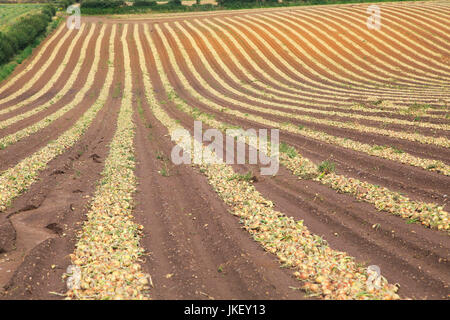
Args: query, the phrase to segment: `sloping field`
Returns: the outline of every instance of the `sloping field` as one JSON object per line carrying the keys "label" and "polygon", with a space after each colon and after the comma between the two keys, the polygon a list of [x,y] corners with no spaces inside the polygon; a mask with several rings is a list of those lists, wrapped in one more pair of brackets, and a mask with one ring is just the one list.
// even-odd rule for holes
{"label": "sloping field", "polygon": [[0,4],[0,31],[4,31],[13,23],[17,20],[24,16],[28,14],[37,13],[41,9],[43,5],[41,4]]}
{"label": "sloping field", "polygon": [[[80,30],[68,30],[63,24],[0,87],[0,283],[3,288],[2,298],[147,299],[395,299],[402,298],[448,299],[450,282],[448,198],[450,194],[450,15],[447,2],[381,3],[381,29],[367,29],[367,4],[184,14],[132,20],[83,17]],[[202,121],[204,128],[280,129],[280,169],[275,176],[259,175],[261,165],[239,164],[174,165],[169,158],[175,143],[169,135],[182,128],[193,134],[195,120]],[[371,264],[381,268],[380,284],[372,286]],[[248,149],[259,148],[257,141],[247,140]]]}

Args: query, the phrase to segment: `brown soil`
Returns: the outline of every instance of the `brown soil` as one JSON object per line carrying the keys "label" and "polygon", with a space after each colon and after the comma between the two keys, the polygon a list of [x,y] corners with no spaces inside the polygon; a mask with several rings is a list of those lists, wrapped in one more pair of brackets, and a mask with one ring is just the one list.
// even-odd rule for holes
{"label": "brown soil", "polygon": [[[33,68],[32,70],[31,70],[17,81],[9,88],[5,91],[1,93],[0,98],[6,97],[20,88],[33,76],[39,71],[48,59],[52,52],[54,47],[61,39],[64,35],[64,32],[60,32],[62,33],[57,36],[56,35],[60,28],[66,28],[62,23],[59,28],[53,31],[35,50],[33,56],[27,59],[21,64],[17,66],[11,74],[10,77],[11,78],[25,69],[36,55],[43,50],[43,46],[48,42],[52,42],[47,48],[44,54]],[[1,84],[5,84],[8,80],[4,80]]]}
{"label": "brown soil", "polygon": [[[0,172],[14,165],[22,159],[30,155],[47,144],[47,142],[58,137],[63,132],[73,125],[96,99],[106,74],[104,66],[99,65],[99,77],[96,78],[92,87],[87,93],[80,103],[71,110],[42,130],[19,141],[3,150],[0,150]],[[86,59],[82,66],[79,74],[71,90],[57,102],[46,109],[30,117],[24,119],[10,126],[0,130],[0,137],[4,137],[23,129],[39,121],[63,107],[73,99],[78,91],[82,88],[91,69],[92,63],[92,59]],[[88,54],[94,54],[96,37],[94,35],[86,50]],[[26,107],[27,111],[39,106],[44,102],[40,99]],[[102,54],[107,54],[107,40],[105,36],[102,45]],[[43,77],[39,82],[45,82],[47,78]],[[59,92],[55,89],[53,96]],[[22,107],[17,113],[24,110]],[[80,49],[82,44],[79,43]]]}
{"label": "brown soil", "polygon": [[[307,299],[297,288],[301,285],[292,275],[292,270],[281,267],[275,256],[264,251],[241,226],[196,167],[186,165],[174,166],[169,159],[173,145],[165,128],[152,114],[145,97],[136,44],[130,30],[127,38],[132,64],[134,122],[136,126],[135,146],[138,185],[133,212],[136,222],[145,226],[141,245],[146,251],[142,265],[152,278],[151,299]],[[47,168],[39,174],[39,179],[0,216],[0,299],[62,299],[67,289],[61,278],[70,262],[69,254],[74,251],[76,241],[109,151],[108,145],[114,135],[121,98],[113,91],[116,85],[123,86],[124,81],[122,45],[120,38],[123,28],[118,28],[115,43],[115,76],[107,102],[87,131],[74,146],[48,164]],[[383,275],[392,283],[400,283],[400,296],[418,299],[448,299],[450,279],[448,235],[376,210],[372,205],[354,199],[313,181],[299,179],[282,167],[275,177],[260,176],[258,165],[232,165],[238,173],[254,172],[256,178],[255,187],[265,197],[273,201],[276,209],[297,220],[301,219],[312,232],[321,236],[335,249],[345,251],[359,261],[380,266]],[[446,205],[450,191],[448,177],[391,161],[374,157],[293,134],[282,133],[279,139],[294,146],[306,157],[317,163],[329,158],[337,164],[337,172],[399,191],[414,199]],[[108,25],[103,43],[101,64],[91,90],[74,109],[44,129],[0,151],[0,171],[5,170],[44,146],[72,126],[96,99],[105,80],[109,37],[113,23],[139,23],[139,34],[145,53],[146,63],[158,100],[169,101],[161,106],[192,133],[194,119],[177,109],[167,97],[156,69],[153,55],[143,33],[143,24],[178,21],[213,18],[218,25],[223,17],[248,13],[252,10],[208,14],[159,16],[148,20],[132,19],[128,20],[86,17],[88,24],[101,22]],[[394,145],[415,155],[442,160],[449,165],[450,153],[448,149],[380,136],[296,121],[290,121],[336,135],[370,143]],[[215,115],[217,120],[255,129],[263,127],[249,120],[234,118],[213,110],[195,99],[182,87],[158,35],[151,32],[170,81],[179,96],[192,106]],[[52,63],[50,70],[41,71],[39,67],[48,59],[52,51],[50,47],[36,66],[1,96],[7,96],[37,74],[41,76],[36,85],[12,102],[0,106],[7,107],[24,99],[40,89],[61,61],[70,42],[70,37]],[[87,58],[71,91],[52,107],[0,131],[0,138],[34,123],[64,106],[82,86],[91,69],[92,62]],[[189,82],[199,93],[223,106],[256,114],[238,105],[230,105],[210,92],[205,92],[190,72],[175,42],[162,24],[161,26]],[[38,106],[58,93],[76,62],[87,29],[77,45],[61,78],[47,95],[13,113],[0,117],[0,121]],[[212,86],[225,95],[244,101],[248,101],[227,91],[206,71],[185,37],[181,37],[196,68]],[[272,70],[243,43],[250,56],[273,77],[287,83]],[[206,57],[227,82],[238,90],[243,90],[228,78],[209,52],[205,51]],[[255,40],[266,57],[292,78],[301,81],[292,74]],[[255,71],[242,55],[238,54],[239,60],[257,78],[266,83],[271,83]],[[224,62],[239,78],[246,80],[242,72],[227,57]],[[315,80],[307,71],[286,55],[284,59]],[[94,53],[96,33],[87,48],[88,56]],[[337,88],[337,93],[357,92],[357,89]],[[260,114],[266,118],[283,122],[286,118]],[[448,124],[447,119],[437,120],[423,118],[428,122]],[[204,42],[191,32],[200,48],[205,48]],[[227,51],[212,40],[213,45],[225,56]],[[403,131],[407,126],[391,126],[392,130]],[[324,87],[317,85],[314,92],[321,93]],[[448,136],[444,129],[435,133]],[[278,95],[275,101],[283,101],[283,95]],[[394,115],[400,119],[411,119],[402,115]],[[270,108],[270,104],[252,104]],[[310,36],[312,42],[317,34],[312,32]],[[427,130],[418,130],[423,133],[435,134]],[[399,96],[408,94],[398,89]],[[283,92],[295,93],[294,88]],[[256,82],[253,87],[262,89]]]}
{"label": "brown soil", "polygon": [[[448,258],[448,243],[446,235],[436,231],[429,232],[419,225],[408,225],[402,220],[385,213],[378,212],[369,204],[357,202],[351,197],[337,193],[326,187],[310,181],[300,181],[285,170],[281,169],[274,180],[258,176],[257,189],[270,199],[278,199],[277,209],[299,219],[305,219],[317,234],[323,234],[325,239],[330,239],[330,243],[336,243],[337,247],[352,254],[362,261],[380,261],[379,265],[386,269],[386,275],[390,281],[396,281],[403,284],[401,293],[407,296],[417,298],[446,298],[448,275],[446,271]],[[175,107],[169,104],[166,111],[174,117],[181,120],[181,123],[192,131],[193,121],[187,115],[177,111]],[[180,90],[177,92],[192,105],[201,108],[202,104],[194,100]],[[234,166],[239,172],[244,173],[250,171],[258,173],[259,169],[248,166]],[[424,242],[422,238],[417,236],[418,232],[427,234],[427,249],[423,248]],[[383,230],[379,233],[371,227],[379,223]],[[422,198],[427,193],[422,190],[415,194]],[[384,180],[391,181],[390,188],[395,180],[392,176]],[[430,262],[432,255],[439,265]],[[421,286],[422,294],[417,294],[417,288]],[[428,266],[427,271],[423,271],[424,265]],[[169,74],[169,78],[175,78],[174,74]],[[243,122],[233,120],[236,125]],[[408,194],[413,193],[410,187]],[[421,261],[413,260],[422,257]],[[254,124],[251,128],[259,128]],[[401,165],[392,171],[398,170]],[[431,270],[437,266],[436,271]],[[163,61],[168,66],[168,61]]]}
{"label": "brown soil", "polygon": [[[302,154],[314,161],[323,161],[331,156],[338,161],[340,165],[347,167],[344,173],[361,178],[366,179],[376,184],[384,185],[402,191],[406,189],[422,198],[428,193],[435,196],[429,197],[429,201],[436,201],[436,197],[440,198],[442,202],[446,201],[448,196],[448,187],[445,183],[447,178],[418,168],[402,165],[398,163],[359,153],[332,145],[324,144],[299,135],[287,134],[282,136],[282,140],[286,136],[291,138],[286,141],[296,146]],[[331,134],[342,133],[338,136],[357,138],[356,140],[373,144],[401,145],[402,150],[414,150],[413,154],[421,154],[416,150],[428,150],[421,153],[427,157],[437,154],[437,159],[448,160],[450,156],[446,157],[448,150],[414,143],[395,139],[391,139],[376,135],[370,135],[372,139],[366,138],[361,134],[353,133],[349,130],[331,128],[307,123],[301,123],[315,128],[319,128]],[[260,124],[235,118],[231,119],[201,103],[195,100],[186,92],[179,90],[179,95],[188,100],[190,104],[215,115],[222,120],[233,124],[242,125],[246,128],[261,128]],[[223,106],[241,110],[247,110],[238,106],[231,106],[208,92],[200,93]],[[163,60],[167,65],[169,76],[173,81],[174,88],[182,86],[168,62]],[[185,66],[183,71],[193,87],[199,86],[197,81]],[[249,112],[282,122],[283,118],[266,115],[251,111]],[[432,192],[427,192],[426,180],[433,184]],[[216,81],[208,74],[202,70],[207,77],[207,81],[211,83]],[[168,59],[165,51],[160,50],[161,56]],[[155,41],[161,45],[158,38],[155,34]],[[433,152],[433,148],[440,151]],[[386,175],[389,179],[382,179]],[[441,189],[441,196],[437,195]],[[184,66],[184,61],[179,60]],[[175,45],[173,49],[177,52]],[[221,92],[221,88],[216,87]]]}
{"label": "brown soil", "polygon": [[[41,173],[39,181],[33,184],[27,193],[15,200],[12,207],[2,215],[1,226],[5,225],[9,226],[9,234],[2,233],[2,245],[7,235],[9,246],[0,258],[0,268],[6,271],[1,273],[0,284],[4,289],[4,299],[58,299],[62,297],[51,292],[65,293],[65,285],[62,281],[62,276],[70,262],[68,255],[73,252],[76,241],[76,233],[80,227],[104,165],[103,161],[108,154],[108,144],[114,134],[116,118],[121,99],[112,99],[112,89],[110,97],[88,130],[80,141],[64,154],[49,163],[48,168]],[[116,68],[120,69],[123,60],[119,43],[119,35],[116,35]],[[97,88],[106,76],[106,67],[100,67]],[[103,48],[103,55],[108,56],[107,49],[108,38],[112,30],[108,27]],[[122,81],[123,72],[117,71],[113,84]],[[93,101],[84,101],[85,105],[91,105]]]}
{"label": "brown soil", "polygon": [[[148,106],[143,102],[144,115],[134,117],[137,124],[136,149],[138,165],[136,172],[139,180],[139,186],[136,198],[135,216],[138,222],[144,225],[145,234],[142,244],[150,252],[143,267],[152,275],[154,286],[151,290],[152,297],[156,299],[282,299],[302,299],[303,295],[299,291],[289,289],[298,285],[288,270],[282,270],[274,258],[266,253],[243,232],[239,228],[238,219],[230,215],[226,206],[211,190],[205,178],[190,166],[177,166],[169,165],[169,176],[166,177],[157,172],[164,167],[164,161],[157,158],[170,156],[172,144],[168,143],[167,130],[150,114]],[[142,84],[134,82],[137,91],[142,90]],[[136,48],[132,47],[131,57],[137,56]],[[155,89],[163,91],[159,82]],[[147,49],[146,55],[150,58],[151,54]]]}

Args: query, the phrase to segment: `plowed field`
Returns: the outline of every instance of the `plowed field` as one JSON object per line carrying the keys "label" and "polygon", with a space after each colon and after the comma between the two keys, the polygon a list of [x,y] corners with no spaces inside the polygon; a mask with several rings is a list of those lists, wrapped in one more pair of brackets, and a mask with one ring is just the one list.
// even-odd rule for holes
{"label": "plowed field", "polygon": [[[450,297],[449,227],[450,165],[450,14],[448,2],[380,3],[381,29],[367,28],[367,4],[339,5],[148,16],[123,19],[82,17],[80,29],[70,30],[62,23],[0,87],[0,283],[2,299],[132,299],[446,299]],[[260,165],[240,164],[174,165],[169,158],[175,143],[169,135],[181,127],[193,134],[194,120],[203,121],[203,128],[280,129],[280,169],[275,176],[259,175]],[[381,271],[380,285],[370,286],[367,266],[378,265]],[[78,273],[81,282],[68,287]],[[249,148],[259,147],[248,141]]]}

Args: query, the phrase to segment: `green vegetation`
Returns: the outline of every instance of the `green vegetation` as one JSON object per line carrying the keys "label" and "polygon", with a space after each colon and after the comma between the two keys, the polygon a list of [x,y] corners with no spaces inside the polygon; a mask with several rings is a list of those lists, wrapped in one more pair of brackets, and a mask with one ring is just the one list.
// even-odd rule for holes
{"label": "green vegetation", "polygon": [[121,7],[125,6],[125,2],[120,0],[86,0],[81,3],[81,8],[85,9],[94,8],[102,9],[113,8]]}
{"label": "green vegetation", "polygon": [[164,167],[159,171],[158,171],[161,175],[165,177],[169,177],[170,173],[169,175],[169,171],[167,167],[166,163],[164,163]]}
{"label": "green vegetation", "polygon": [[414,113],[426,111],[428,109],[432,107],[428,104],[422,104],[414,103],[408,107],[408,113]]}
{"label": "green vegetation", "polygon": [[[84,15],[119,14],[133,14],[155,12],[159,13],[178,12],[188,12],[209,11],[233,9],[270,8],[268,7],[285,7],[324,4],[337,4],[350,3],[373,2],[392,2],[392,0],[303,0],[284,1],[281,3],[275,0],[218,0],[218,5],[208,4],[203,4],[199,1],[191,6],[182,5],[181,0],[171,0],[167,3],[163,4],[157,4],[156,1],[142,0],[134,1],[133,5],[126,5],[122,0],[86,0],[81,3],[82,13]],[[399,1],[408,1],[406,0],[396,0]]]}
{"label": "green vegetation", "polygon": [[290,146],[283,142],[279,145],[279,151],[283,153],[286,153],[289,157],[290,158],[295,158],[298,154],[294,147]]}
{"label": "green vegetation", "polygon": [[170,159],[167,157],[165,155],[162,151],[157,151],[156,154],[156,159],[160,160],[162,163],[162,168],[157,172],[160,174],[164,177],[169,177],[170,175],[169,163]]}
{"label": "green vegetation", "polygon": [[392,149],[394,153],[401,154],[405,153],[404,152],[404,151],[394,146],[392,146],[391,149]]}
{"label": "green vegetation", "polygon": [[383,101],[384,100],[379,99],[377,100],[374,102],[373,101],[373,105],[378,106],[376,105],[380,105]]}
{"label": "green vegetation", "polygon": [[152,7],[157,5],[156,1],[144,0],[136,0],[138,1],[134,1],[133,6],[136,7]]}
{"label": "green vegetation", "polygon": [[3,62],[19,50],[24,48],[28,45],[33,42],[36,37],[44,32],[47,27],[48,22],[52,20],[52,17],[55,13],[55,8],[51,6],[45,6],[40,13],[32,14],[22,17],[9,26],[7,31],[1,33],[1,46],[3,54],[1,62]]}
{"label": "green vegetation", "polygon": [[73,0],[59,0],[59,1],[57,0],[57,1],[53,3],[54,2],[50,1],[51,2],[55,5],[57,5],[59,8],[64,9],[65,9],[77,1]]}
{"label": "green vegetation", "polygon": [[321,176],[334,172],[335,170],[335,165],[334,163],[329,161],[330,160],[326,160],[319,164],[318,169],[318,171],[323,175]]}
{"label": "green vegetation", "polygon": [[[35,47],[39,45],[41,41],[59,25],[60,19],[52,20],[52,18],[55,14],[56,10],[52,5],[40,5],[40,12],[21,15],[16,19],[13,20],[12,24],[7,27],[2,24],[3,28],[0,32],[0,81],[4,80],[15,68],[19,64],[30,55]],[[3,6],[0,5],[0,14]],[[24,5],[19,4],[18,9]],[[17,5],[7,5],[12,7]]]}
{"label": "green vegetation", "polygon": [[419,221],[419,219],[415,218],[411,218],[413,219],[408,219],[406,223],[408,224],[412,224],[420,222]]}
{"label": "green vegetation", "polygon": [[0,32],[0,65],[9,62],[12,57],[20,51],[24,49],[35,41],[37,37],[41,35],[46,31],[48,24],[52,19],[55,14],[56,10],[53,6],[49,5],[43,7],[39,13],[28,14],[17,19],[10,25],[6,28],[4,32]]}
{"label": "green vegetation", "polygon": [[252,182],[256,181],[256,177],[253,175],[252,171],[250,171],[245,174],[235,174],[228,178],[228,181],[234,180],[243,181]]}
{"label": "green vegetation", "polygon": [[112,97],[113,98],[115,99],[121,97],[122,94],[121,89],[121,83],[119,82],[120,83],[116,83],[113,90]]}
{"label": "green vegetation", "polygon": [[7,31],[12,24],[19,19],[27,15],[32,14],[39,13],[40,9],[45,5],[41,4],[0,4],[0,31],[3,32]]}

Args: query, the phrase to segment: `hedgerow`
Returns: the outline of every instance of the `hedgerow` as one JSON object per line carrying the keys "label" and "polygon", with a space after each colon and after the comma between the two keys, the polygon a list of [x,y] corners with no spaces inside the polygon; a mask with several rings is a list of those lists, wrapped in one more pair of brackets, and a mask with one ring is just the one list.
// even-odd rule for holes
{"label": "hedgerow", "polygon": [[97,8],[104,9],[111,8],[115,8],[123,6],[126,2],[119,0],[89,0],[87,1],[83,1],[81,4],[81,8]]}
{"label": "hedgerow", "polygon": [[58,3],[58,5],[64,9],[65,9],[71,5],[76,1],[74,0],[60,0]]}
{"label": "hedgerow", "polygon": [[48,25],[57,10],[52,5],[47,5],[42,9],[40,13],[24,16],[10,26],[6,32],[0,32],[0,65],[9,62],[12,57],[20,51],[24,49],[35,41],[35,39],[46,31]]}
{"label": "hedgerow", "polygon": [[157,4],[157,2],[156,1],[144,0],[135,0],[133,4],[134,7],[147,7],[156,6]]}

